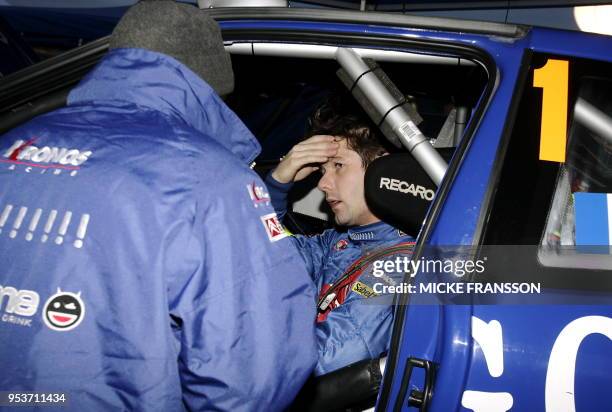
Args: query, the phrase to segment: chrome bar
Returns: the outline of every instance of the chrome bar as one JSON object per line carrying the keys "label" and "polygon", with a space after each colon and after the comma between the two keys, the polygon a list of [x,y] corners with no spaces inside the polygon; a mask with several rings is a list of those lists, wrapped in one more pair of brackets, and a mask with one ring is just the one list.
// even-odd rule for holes
{"label": "chrome bar", "polygon": [[[349,48],[338,48],[336,55],[337,60],[352,80],[368,99],[381,116],[386,116],[384,121],[402,143],[419,163],[434,182],[439,187],[448,166],[445,161],[429,142],[409,116],[378,78],[370,69],[357,52]],[[394,138],[387,136],[390,140]]]}

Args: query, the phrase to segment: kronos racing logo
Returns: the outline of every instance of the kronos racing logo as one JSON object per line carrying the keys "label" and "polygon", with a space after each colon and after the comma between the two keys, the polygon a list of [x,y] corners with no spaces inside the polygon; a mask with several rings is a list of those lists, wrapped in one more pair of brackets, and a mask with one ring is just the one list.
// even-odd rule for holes
{"label": "kronos racing logo", "polygon": [[379,188],[385,188],[385,189],[413,195],[414,196],[429,201],[433,200],[435,193],[434,191],[425,187],[404,181],[403,180],[393,179],[385,177],[381,177],[380,182]]}
{"label": "kronos racing logo", "polygon": [[39,147],[32,145],[36,139],[32,139],[28,141],[20,140],[15,141],[11,147],[4,153],[4,157],[9,159],[14,162],[21,161],[27,161],[37,163],[47,163],[58,164],[62,166],[79,166],[86,162],[93,152],[89,151],[82,151],[75,149],[69,149],[49,146]]}

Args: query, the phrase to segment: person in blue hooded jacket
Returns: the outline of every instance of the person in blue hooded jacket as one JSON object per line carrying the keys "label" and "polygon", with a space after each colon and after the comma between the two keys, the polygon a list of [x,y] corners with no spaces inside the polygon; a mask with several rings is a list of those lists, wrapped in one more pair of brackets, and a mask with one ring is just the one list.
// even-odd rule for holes
{"label": "person in blue hooded jacket", "polygon": [[402,281],[403,273],[374,271],[375,262],[411,256],[414,239],[384,222],[372,213],[365,200],[364,189],[365,169],[375,159],[388,153],[374,127],[353,103],[341,95],[331,95],[311,116],[309,137],[293,147],[266,179],[273,205],[281,218],[286,214],[287,196],[294,182],[301,180],[318,170],[322,173],[318,185],[333,213],[337,229],[329,229],[320,235],[310,237],[297,235],[291,237],[298,248],[304,264],[319,290],[316,334],[319,357],[314,375],[323,375],[362,360],[378,358],[388,351],[393,319],[392,298],[375,292],[376,284],[391,286]]}
{"label": "person in blue hooded jacket", "polygon": [[122,18],[111,39],[111,50],[88,76],[70,93],[66,107],[38,117],[0,137],[0,291],[0,391],[40,391],[65,394],[69,401],[63,410],[85,411],[280,410],[289,404],[314,367],[316,356],[313,320],[315,316],[314,289],[294,247],[276,217],[263,183],[248,167],[260,150],[257,140],[219,97],[234,87],[229,57],[224,50],[219,28],[206,13],[188,5],[164,1],[139,2]]}

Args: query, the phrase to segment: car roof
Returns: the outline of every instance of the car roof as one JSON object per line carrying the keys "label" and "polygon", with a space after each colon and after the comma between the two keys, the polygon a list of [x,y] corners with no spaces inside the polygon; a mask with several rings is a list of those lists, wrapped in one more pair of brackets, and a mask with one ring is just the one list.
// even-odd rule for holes
{"label": "car roof", "polygon": [[516,38],[522,37],[529,31],[529,26],[491,22],[435,17],[415,16],[407,14],[399,14],[379,12],[369,12],[365,13],[352,11],[323,9],[238,7],[236,8],[226,8],[210,9],[211,15],[217,20],[256,20],[260,19],[271,20],[292,20],[326,22],[389,25],[399,27],[439,30],[445,31],[492,35]]}

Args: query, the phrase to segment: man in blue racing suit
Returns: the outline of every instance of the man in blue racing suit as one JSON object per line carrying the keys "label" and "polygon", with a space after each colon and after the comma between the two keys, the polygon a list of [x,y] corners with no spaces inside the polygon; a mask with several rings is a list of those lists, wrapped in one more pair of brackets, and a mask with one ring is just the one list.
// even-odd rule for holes
{"label": "man in blue racing suit", "polygon": [[111,38],[111,50],[99,64],[69,95],[66,107],[36,118],[0,137],[0,391],[33,391],[53,393],[63,410],[86,411],[281,410],[289,404],[312,370],[316,362],[314,289],[294,246],[279,223],[261,181],[248,167],[261,149],[256,139],[218,96],[233,89],[232,65],[224,49],[218,25],[194,6],[163,1],[137,3],[122,19]]}
{"label": "man in blue racing suit", "polygon": [[320,169],[322,176],[318,184],[334,214],[335,223],[346,230],[331,229],[318,236],[291,236],[297,246],[308,270],[319,290],[317,325],[316,331],[319,358],[314,374],[322,375],[361,360],[375,358],[388,351],[393,315],[389,297],[381,296],[374,291],[375,284],[392,285],[400,281],[403,274],[375,272],[373,261],[410,256],[414,239],[380,220],[368,209],[364,194],[364,177],[366,167],[377,157],[386,153],[375,132],[375,126],[358,114],[358,108],[350,105],[341,96],[334,96],[321,105],[311,118],[311,137],[294,146],[274,171],[267,176],[266,181],[273,204],[280,217],[286,213],[287,195],[293,184]]}

